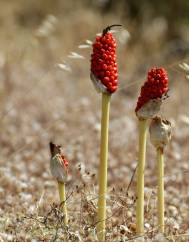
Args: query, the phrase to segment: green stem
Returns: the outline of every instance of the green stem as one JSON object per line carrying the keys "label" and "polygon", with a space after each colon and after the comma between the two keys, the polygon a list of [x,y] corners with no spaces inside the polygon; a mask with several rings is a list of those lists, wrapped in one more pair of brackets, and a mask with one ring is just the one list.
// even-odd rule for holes
{"label": "green stem", "polygon": [[164,159],[163,150],[161,148],[157,148],[157,160],[158,178],[158,198],[157,202],[158,216],[158,227],[160,232],[163,233],[164,233]]}
{"label": "green stem", "polygon": [[102,96],[102,107],[101,128],[101,137],[100,156],[99,177],[99,184],[98,205],[98,216],[97,233],[98,241],[102,242],[105,241],[105,230],[106,210],[106,202],[107,182],[107,170],[108,150],[108,138],[109,120],[109,116],[110,102],[111,96],[112,95],[103,93]]}
{"label": "green stem", "polygon": [[64,214],[64,224],[67,225],[68,225],[68,220],[67,209],[66,198],[65,187],[65,183],[61,182],[58,182],[59,195],[60,197],[61,207]]}
{"label": "green stem", "polygon": [[136,214],[136,232],[139,234],[143,234],[144,232],[144,171],[145,167],[146,151],[147,130],[147,128],[148,124],[147,119],[143,119],[145,120],[139,120],[139,153],[137,169],[137,195]]}

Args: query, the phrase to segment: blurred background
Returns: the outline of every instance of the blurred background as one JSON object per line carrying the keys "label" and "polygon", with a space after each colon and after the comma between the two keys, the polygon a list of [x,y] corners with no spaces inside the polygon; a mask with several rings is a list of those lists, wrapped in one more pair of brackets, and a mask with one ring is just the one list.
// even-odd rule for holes
{"label": "blurred background", "polygon": [[[189,3],[187,0],[182,0],[158,1],[160,2],[145,0],[122,0],[118,1],[114,0],[100,0],[94,1],[80,0],[76,1],[56,0],[41,0],[37,1],[33,0],[27,1],[22,0],[14,1],[8,1],[2,0],[0,4],[0,16],[1,36],[0,43],[1,51],[0,55],[1,77],[1,93],[3,88],[11,90],[15,85],[14,81],[16,73],[10,73],[8,68],[16,68],[17,73],[24,63],[26,69],[30,69],[33,75],[38,75],[37,71],[42,72],[51,69],[58,63],[70,64],[74,66],[74,71],[71,75],[75,75],[80,78],[86,78],[89,71],[90,51],[87,47],[82,47],[78,50],[79,45],[86,44],[86,40],[93,41],[96,34],[101,32],[103,28],[109,25],[117,23],[122,24],[123,28],[117,30],[116,36],[118,40],[118,58],[120,77],[120,82],[132,81],[144,76],[149,67],[155,65],[172,65],[176,62],[181,61],[188,57],[189,47],[189,32],[188,28],[189,16],[188,17]],[[86,59],[82,62],[73,60],[74,57],[69,57],[70,52],[79,52]],[[34,65],[38,70],[32,71]],[[62,68],[67,67],[62,64]],[[22,81],[22,85],[27,83]]]}
{"label": "blurred background", "polygon": [[37,59],[38,65],[49,66],[60,59],[62,59],[79,45],[87,39],[93,40],[96,33],[101,32],[104,27],[115,23],[121,23],[124,27],[117,33],[120,43],[119,47],[121,54],[119,58],[121,72],[128,68],[129,70],[129,75],[134,72],[141,71],[149,65],[154,64],[168,64],[180,59],[187,57],[189,49],[188,45],[189,39],[188,23],[189,19],[188,15],[189,5],[188,0],[180,0],[160,1],[158,2],[146,0],[122,0],[118,1],[114,0],[100,0],[94,1],[80,0],[76,1],[56,0],[41,0],[37,1],[33,0],[27,1],[22,0],[14,1],[2,1],[0,13],[1,35],[0,43],[2,51],[1,58],[1,62],[6,62],[13,61],[13,57],[20,59],[30,57]]}
{"label": "blurred background", "polygon": [[[166,100],[162,110],[162,115],[171,120],[174,130],[172,142],[167,151],[166,176],[167,205],[174,206],[177,211],[176,215],[172,215],[173,208],[167,209],[167,213],[175,218],[179,225],[179,232],[186,232],[189,222],[187,215],[189,211],[188,205],[189,183],[187,176],[189,168],[188,156],[189,136],[189,100],[188,96],[189,84],[189,0],[118,0],[27,0],[0,0],[0,7],[0,151],[0,182],[1,186],[0,213],[1,219],[0,230],[9,233],[14,229],[18,229],[17,233],[26,233],[24,229],[20,232],[15,223],[15,218],[23,215],[36,213],[34,204],[40,199],[40,207],[36,210],[43,216],[51,203],[58,200],[58,195],[54,193],[56,185],[49,172],[49,151],[48,144],[50,140],[61,144],[70,163],[70,176],[68,186],[69,190],[83,183],[96,184],[96,177],[91,178],[90,173],[97,174],[99,151],[100,123],[100,95],[96,93],[89,78],[91,46],[97,33],[101,33],[106,26],[114,24],[122,24],[123,28],[115,28],[115,37],[117,41],[117,58],[119,70],[119,89],[112,98],[110,125],[109,180],[110,190],[114,187],[125,189],[129,183],[132,172],[136,165],[137,153],[137,121],[134,111],[140,88],[146,77],[148,69],[153,66],[163,66],[168,72],[170,83],[170,97]],[[146,186],[154,191],[156,186],[154,152],[152,147],[148,151]],[[125,223],[122,214],[117,214],[118,224]],[[21,219],[30,228],[30,220]],[[69,200],[75,205],[75,194]],[[82,174],[77,172],[78,163],[82,170]],[[7,215],[9,220],[13,227],[7,225]],[[38,236],[48,236],[40,232]],[[73,206],[73,210],[78,208]]]}

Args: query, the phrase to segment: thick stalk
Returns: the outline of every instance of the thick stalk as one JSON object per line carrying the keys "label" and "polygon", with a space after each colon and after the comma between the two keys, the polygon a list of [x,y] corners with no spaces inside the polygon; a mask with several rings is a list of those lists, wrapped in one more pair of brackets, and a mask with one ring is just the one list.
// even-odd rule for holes
{"label": "thick stalk", "polygon": [[97,229],[97,233],[98,241],[102,242],[105,241],[105,230],[106,210],[106,202],[107,182],[107,170],[108,150],[108,139],[109,119],[109,115],[110,103],[111,95],[109,94],[104,94],[103,92],[102,97],[102,106],[101,127],[101,137],[100,156],[99,177],[99,184],[98,205],[98,214],[97,218],[98,220]]}
{"label": "thick stalk", "polygon": [[68,225],[68,220],[67,209],[66,198],[65,187],[65,183],[61,182],[58,182],[59,196],[60,196],[61,208],[63,212],[64,216],[64,224],[67,225]]}
{"label": "thick stalk", "polygon": [[157,201],[158,217],[158,227],[160,232],[163,233],[164,233],[164,159],[163,150],[161,148],[157,148],[157,161],[158,179],[158,197]]}
{"label": "thick stalk", "polygon": [[148,124],[147,119],[143,119],[145,120],[139,120],[139,152],[137,170],[137,195],[136,214],[136,228],[137,234],[141,234],[140,235],[144,233],[144,171],[145,167],[146,151],[147,130],[147,128]]}

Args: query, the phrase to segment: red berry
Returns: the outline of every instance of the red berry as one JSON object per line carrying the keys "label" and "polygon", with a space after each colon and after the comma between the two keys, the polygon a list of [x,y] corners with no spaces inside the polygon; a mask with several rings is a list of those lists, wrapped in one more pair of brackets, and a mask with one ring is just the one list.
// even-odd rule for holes
{"label": "red berry", "polygon": [[106,71],[106,76],[110,76],[110,71]]}
{"label": "red berry", "polygon": [[102,66],[103,70],[107,70],[108,66],[107,68],[107,64],[103,64]]}
{"label": "red berry", "polygon": [[65,167],[67,168],[69,164],[67,159],[65,159],[65,158],[62,154],[61,156]]}
{"label": "red berry", "polygon": [[110,78],[108,77],[104,77],[103,79],[103,83],[106,85],[107,84],[109,84]]}
{"label": "red berry", "polygon": [[104,60],[106,60],[108,58],[107,54],[103,53],[105,54],[102,55]]}

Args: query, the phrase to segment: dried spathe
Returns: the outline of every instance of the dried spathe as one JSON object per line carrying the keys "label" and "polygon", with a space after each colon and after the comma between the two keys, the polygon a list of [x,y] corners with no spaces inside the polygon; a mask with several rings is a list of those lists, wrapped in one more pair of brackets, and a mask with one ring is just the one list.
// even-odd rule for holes
{"label": "dried spathe", "polygon": [[164,148],[166,144],[170,141],[171,137],[171,123],[167,120],[160,117],[154,117],[150,125],[150,138],[153,145],[157,148]]}
{"label": "dried spathe", "polygon": [[67,180],[68,171],[67,173],[67,167],[61,155],[59,154],[56,155],[51,158],[50,167],[52,175],[55,179],[60,182],[64,182],[64,184]]}

